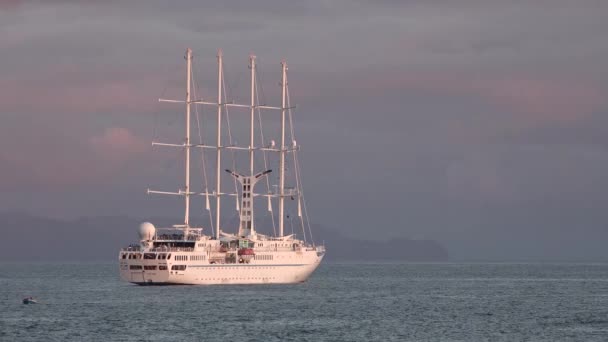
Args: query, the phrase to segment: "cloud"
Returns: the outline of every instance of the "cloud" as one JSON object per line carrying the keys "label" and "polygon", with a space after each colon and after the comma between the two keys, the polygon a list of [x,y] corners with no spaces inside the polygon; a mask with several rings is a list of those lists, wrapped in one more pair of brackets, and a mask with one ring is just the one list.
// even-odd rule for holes
{"label": "cloud", "polygon": [[468,97],[472,100],[483,101],[494,105],[496,110],[506,113],[517,114],[516,119],[531,126],[554,121],[574,121],[582,119],[608,105],[603,88],[592,80],[565,78],[553,75],[551,79],[535,78],[531,75],[518,75],[512,72],[503,74],[491,73],[480,75],[474,73],[434,72],[410,72],[402,70],[378,71],[372,75],[366,74],[346,84],[346,91],[357,90],[375,94],[385,91],[417,92],[422,92],[436,96],[457,96]]}
{"label": "cloud", "polygon": [[479,82],[473,82],[469,85],[464,82],[463,88],[470,87],[469,91],[487,98],[499,106],[503,105],[523,114],[528,114],[525,120],[537,121],[577,121],[606,106],[607,102],[602,90],[589,82],[573,80],[552,81],[546,80],[507,77],[499,80],[483,80]]}
{"label": "cloud", "polygon": [[[38,79],[9,77],[0,80],[0,110],[4,112],[20,113],[29,112],[38,112],[70,114],[96,113],[122,111],[137,112],[150,111],[156,107],[155,97],[162,88],[162,81],[149,76],[146,77],[137,72],[130,72],[126,70],[122,73],[115,69],[106,70],[107,74],[102,76],[96,72],[71,67],[67,69],[51,67],[52,72],[38,74]],[[108,74],[115,74],[115,79],[102,79],[109,78]]]}
{"label": "cloud", "polygon": [[43,135],[31,136],[27,143],[11,148],[6,147],[0,151],[0,160],[5,171],[0,179],[0,187],[7,191],[20,190],[30,190],[34,188],[50,190],[62,189],[66,190],[85,185],[103,184],[110,177],[124,171],[124,166],[130,163],[142,162],[147,156],[146,143],[127,129],[120,127],[113,127],[107,129],[99,135],[91,137],[86,144],[69,137],[63,137],[50,131]]}
{"label": "cloud", "polygon": [[502,172],[496,162],[486,156],[486,159],[481,159],[475,158],[467,160],[458,160],[450,164],[446,170],[447,195],[456,200],[491,201],[511,199],[512,195],[512,190],[502,176]]}
{"label": "cloud", "polygon": [[445,194],[455,200],[498,204],[503,203],[539,203],[543,201],[578,201],[599,200],[605,196],[598,184],[603,183],[604,175],[608,170],[608,151],[588,146],[576,146],[572,147],[537,145],[489,145],[466,151],[459,158],[455,158],[446,169],[446,183]]}
{"label": "cloud", "polygon": [[105,130],[105,132],[101,135],[90,138],[89,143],[94,151],[105,160],[118,161],[128,158],[135,154],[140,154],[144,152],[149,145],[133,135],[128,129],[120,127],[113,127]]}
{"label": "cloud", "polygon": [[19,7],[23,2],[23,0],[0,0],[0,10],[11,10]]}

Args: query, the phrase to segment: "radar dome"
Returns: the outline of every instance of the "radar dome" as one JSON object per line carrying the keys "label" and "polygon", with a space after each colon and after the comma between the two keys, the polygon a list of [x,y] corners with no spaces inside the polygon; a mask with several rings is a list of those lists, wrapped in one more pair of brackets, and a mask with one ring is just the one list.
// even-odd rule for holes
{"label": "radar dome", "polygon": [[152,238],[155,234],[156,230],[153,224],[148,222],[143,222],[145,223],[140,224],[138,232],[139,232],[140,238],[142,240],[151,240]]}

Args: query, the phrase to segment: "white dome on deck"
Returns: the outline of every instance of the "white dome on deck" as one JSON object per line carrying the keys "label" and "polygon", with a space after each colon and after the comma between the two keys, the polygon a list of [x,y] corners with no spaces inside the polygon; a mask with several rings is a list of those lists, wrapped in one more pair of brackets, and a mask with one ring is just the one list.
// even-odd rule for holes
{"label": "white dome on deck", "polygon": [[138,231],[141,240],[151,240],[152,238],[155,234],[156,230],[153,224],[148,222],[143,222],[145,223],[140,224]]}

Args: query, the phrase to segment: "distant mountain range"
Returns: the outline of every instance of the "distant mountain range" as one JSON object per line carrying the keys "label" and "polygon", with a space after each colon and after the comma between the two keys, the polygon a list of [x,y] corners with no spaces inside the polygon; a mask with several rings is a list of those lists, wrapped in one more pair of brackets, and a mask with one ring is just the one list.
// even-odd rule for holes
{"label": "distant mountain range", "polygon": [[[126,217],[95,217],[72,220],[60,220],[37,217],[16,213],[0,213],[0,227],[3,235],[0,241],[0,261],[78,261],[111,260],[115,258],[119,249],[137,240],[136,231],[140,223],[144,221]],[[385,241],[370,241],[351,238],[329,229],[316,225],[312,230],[316,242],[324,241],[328,251],[326,260],[331,261],[444,261],[448,259],[447,250],[437,242],[430,240],[417,240],[396,238]],[[171,221],[164,219],[151,220],[156,226],[169,225]]]}

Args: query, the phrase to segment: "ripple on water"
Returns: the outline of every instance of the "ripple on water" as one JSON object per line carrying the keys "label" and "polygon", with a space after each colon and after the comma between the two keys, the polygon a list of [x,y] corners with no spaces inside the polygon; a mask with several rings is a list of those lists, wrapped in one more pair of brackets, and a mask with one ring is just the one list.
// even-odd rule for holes
{"label": "ripple on water", "polygon": [[[2,341],[73,341],[96,340],[127,341],[398,341],[511,341],[518,340],[551,341],[559,340],[608,341],[608,265],[530,264],[323,264],[308,282],[300,285],[140,287],[119,282],[115,264],[103,264],[0,264],[0,336]],[[27,295],[36,296],[43,304],[23,306],[20,299]]]}

